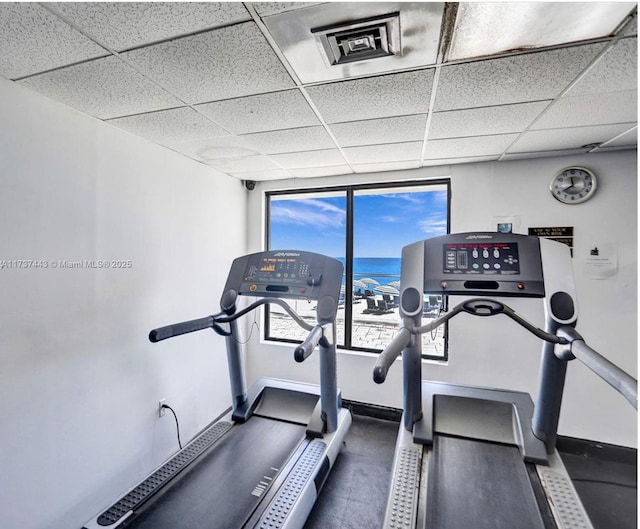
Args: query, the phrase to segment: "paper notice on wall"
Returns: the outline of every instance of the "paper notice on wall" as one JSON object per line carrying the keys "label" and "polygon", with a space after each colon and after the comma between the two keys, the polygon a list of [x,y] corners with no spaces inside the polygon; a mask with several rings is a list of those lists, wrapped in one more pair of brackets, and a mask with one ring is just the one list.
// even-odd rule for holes
{"label": "paper notice on wall", "polygon": [[493,223],[491,230],[495,230],[501,233],[519,233],[520,227],[520,216],[494,216],[492,221]]}
{"label": "paper notice on wall", "polygon": [[583,256],[583,272],[586,277],[593,279],[605,279],[610,278],[616,275],[618,266],[617,259],[617,251],[614,245],[610,243],[603,243],[601,244],[594,244],[587,250]]}

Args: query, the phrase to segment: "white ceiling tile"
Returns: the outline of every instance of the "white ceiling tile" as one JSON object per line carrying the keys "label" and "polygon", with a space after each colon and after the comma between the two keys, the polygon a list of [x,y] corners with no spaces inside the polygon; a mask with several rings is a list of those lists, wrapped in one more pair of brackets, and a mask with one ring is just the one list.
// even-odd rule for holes
{"label": "white ceiling tile", "polygon": [[349,166],[345,165],[336,165],[338,166],[320,167],[290,169],[289,172],[293,177],[300,178],[308,178],[333,176],[352,174],[353,172]]}
{"label": "white ceiling tile", "polygon": [[633,90],[637,89],[638,72],[637,67],[638,58],[637,51],[637,38],[627,38],[618,41],[612,48],[607,51],[567,93],[568,96],[611,92],[613,87],[617,91]]}
{"label": "white ceiling tile", "polygon": [[341,147],[394,143],[420,140],[424,138],[427,114],[397,117],[334,124],[329,127]]}
{"label": "white ceiling tile", "polygon": [[424,113],[428,112],[433,76],[433,69],[387,75],[308,87],[307,91],[326,123],[334,123]]}
{"label": "white ceiling tile", "polygon": [[293,176],[287,171],[283,169],[276,169],[274,170],[270,170],[250,172],[231,173],[230,175],[243,180],[264,181],[289,179]]}
{"label": "white ceiling tile", "polygon": [[407,170],[419,168],[421,164],[419,160],[414,160],[412,161],[390,162],[383,162],[359,164],[353,164],[352,166],[356,173],[371,173],[387,171]]}
{"label": "white ceiling tile", "polygon": [[452,139],[430,140],[427,143],[425,153],[425,159],[462,158],[495,155],[500,154],[505,151],[510,144],[518,137],[518,134],[500,134],[502,135],[469,137]]}
{"label": "white ceiling tile", "polygon": [[354,147],[343,148],[343,151],[351,164],[360,164],[407,161],[413,161],[420,160],[422,148],[422,142],[410,142],[408,143],[399,143],[379,145]]}
{"label": "white ceiling tile", "polygon": [[198,105],[197,109],[232,132],[238,134],[311,126],[321,124],[319,120],[299,90],[295,89],[215,102]]}
{"label": "white ceiling tile", "polygon": [[103,44],[114,50],[119,51],[223,25],[250,20],[249,13],[240,2],[67,2],[51,4],[54,9]]}
{"label": "white ceiling tile", "polygon": [[604,43],[587,45],[471,62],[443,67],[439,79],[434,110],[448,110],[488,106],[551,99],[556,98],[594,58],[605,47]]}
{"label": "white ceiling tile", "polygon": [[289,169],[296,169],[316,167],[322,167],[344,165],[345,161],[343,157],[338,149],[321,150],[281,154],[271,155],[270,158],[283,167]]}
{"label": "white ceiling tile", "polygon": [[335,148],[335,144],[329,135],[323,127],[318,126],[266,132],[243,135],[241,137],[256,150],[266,154],[288,153],[313,150]]}
{"label": "white ceiling tile", "polygon": [[638,135],[638,129],[636,125],[634,128],[626,132],[606,143],[606,147],[634,146],[637,145]]}
{"label": "white ceiling tile", "polygon": [[432,115],[429,131],[429,140],[437,139],[500,134],[521,132],[549,105],[550,101],[537,102],[497,106],[451,111],[437,112]]}
{"label": "white ceiling tile", "polygon": [[549,130],[531,131],[524,133],[509,149],[509,153],[545,151],[568,149],[578,149],[585,145],[596,143],[603,143],[630,129],[630,125],[599,125],[597,126],[585,126],[581,127]]}
{"label": "white ceiling tile", "polygon": [[161,144],[174,144],[181,141],[188,141],[217,136],[228,135],[226,131],[192,109],[187,107],[172,109],[136,115],[110,120],[109,123],[132,133]]}
{"label": "white ceiling tile", "polygon": [[106,55],[107,51],[90,40],[38,4],[25,2],[13,3],[0,3],[0,75],[13,80],[14,79],[89,59]]}
{"label": "white ceiling tile", "polygon": [[448,56],[450,60],[492,55],[508,51],[538,48],[566,43],[583,41],[611,35],[635,5],[630,2],[574,2],[460,2],[456,17],[455,28]]}
{"label": "white ceiling tile", "polygon": [[571,97],[564,97],[555,102],[532,127],[533,130],[557,128],[577,127],[581,126],[633,122],[637,120],[637,90],[614,92],[606,94],[595,94]]}
{"label": "white ceiling tile", "polygon": [[173,149],[199,161],[216,160],[232,160],[261,154],[251,147],[238,136],[219,136],[221,137],[209,138],[185,142],[179,142],[175,144],[167,145]]}
{"label": "white ceiling tile", "polygon": [[123,53],[123,57],[171,91],[189,103],[200,103],[285,89],[293,87],[293,82],[275,53],[255,24],[251,22],[231,26]]}
{"label": "white ceiling tile", "polygon": [[252,2],[251,4],[260,16],[267,16],[293,10],[300,9],[321,4],[318,2]]}
{"label": "white ceiling tile", "polygon": [[[266,17],[263,21],[275,42],[301,82],[306,84],[361,76],[434,65],[437,60],[444,2],[332,2]],[[334,33],[340,32],[337,28],[375,18],[380,22],[380,17],[387,17],[399,12],[395,23],[389,22],[385,29],[387,36],[391,37],[388,48],[395,52],[375,59],[337,62],[334,54],[327,55],[325,46],[331,46],[321,41],[320,36],[326,34],[321,28]],[[381,39],[386,39],[384,35],[380,35]],[[398,27],[397,34],[393,27]]]}
{"label": "white ceiling tile", "polygon": [[180,106],[182,102],[150,81],[138,72],[114,56],[111,56],[37,75],[20,81],[19,83],[65,104],[99,118],[104,119]]}
{"label": "white ceiling tile", "polygon": [[281,168],[267,157],[263,155],[253,155],[249,156],[230,159],[214,160],[210,160],[205,163],[226,173],[231,174],[250,172],[276,170]]}

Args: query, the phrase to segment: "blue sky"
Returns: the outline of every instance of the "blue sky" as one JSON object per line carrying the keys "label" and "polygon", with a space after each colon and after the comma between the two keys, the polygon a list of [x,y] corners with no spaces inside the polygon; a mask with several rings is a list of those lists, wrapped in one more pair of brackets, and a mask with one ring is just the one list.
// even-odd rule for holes
{"label": "blue sky", "polygon": [[[356,194],[354,201],[354,257],[400,257],[401,248],[407,244],[446,233],[446,217],[447,199],[445,190],[370,195]],[[313,251],[335,257],[345,257],[346,196],[321,198],[283,199],[272,197],[271,208],[271,249],[296,249]]]}

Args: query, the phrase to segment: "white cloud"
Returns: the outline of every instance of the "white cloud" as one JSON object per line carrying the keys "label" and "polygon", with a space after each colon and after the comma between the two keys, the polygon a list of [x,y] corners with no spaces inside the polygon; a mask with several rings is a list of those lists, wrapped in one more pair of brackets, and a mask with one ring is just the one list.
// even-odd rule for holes
{"label": "white cloud", "polygon": [[417,193],[400,193],[396,194],[390,194],[380,195],[386,198],[390,198],[394,199],[401,200],[414,204],[422,204],[423,202],[421,194]]}
{"label": "white cloud", "polygon": [[428,238],[447,234],[446,233],[447,225],[447,220],[442,218],[438,215],[434,215],[421,220],[418,224],[421,231],[428,236]]}
{"label": "white cloud", "polygon": [[316,228],[331,227],[340,227],[344,225],[346,214],[345,210],[336,206],[314,199],[290,201],[285,205],[285,203],[274,201],[271,206],[271,221],[276,222],[291,223],[299,225],[305,225],[312,226]]}

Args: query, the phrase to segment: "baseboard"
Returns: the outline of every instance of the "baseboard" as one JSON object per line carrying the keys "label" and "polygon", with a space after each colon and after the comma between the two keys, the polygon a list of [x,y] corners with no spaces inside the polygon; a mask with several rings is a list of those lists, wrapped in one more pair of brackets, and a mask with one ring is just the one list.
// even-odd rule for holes
{"label": "baseboard", "polygon": [[352,414],[357,415],[375,418],[397,422],[401,422],[402,410],[397,408],[387,407],[366,403],[342,399],[342,406],[350,410]]}

